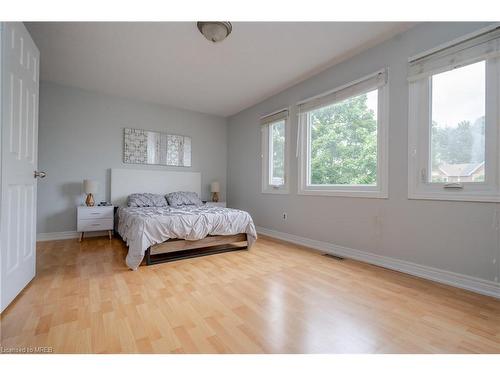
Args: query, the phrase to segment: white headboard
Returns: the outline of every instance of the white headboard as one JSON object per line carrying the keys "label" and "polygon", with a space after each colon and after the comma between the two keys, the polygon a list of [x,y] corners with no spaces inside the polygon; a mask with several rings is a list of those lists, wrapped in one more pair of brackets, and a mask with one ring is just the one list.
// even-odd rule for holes
{"label": "white headboard", "polygon": [[201,191],[201,174],[198,172],[179,172],[173,171],[125,169],[111,169],[111,203],[117,206],[126,206],[128,194],[137,193],[148,193],[165,194],[177,191],[192,191],[200,195]]}

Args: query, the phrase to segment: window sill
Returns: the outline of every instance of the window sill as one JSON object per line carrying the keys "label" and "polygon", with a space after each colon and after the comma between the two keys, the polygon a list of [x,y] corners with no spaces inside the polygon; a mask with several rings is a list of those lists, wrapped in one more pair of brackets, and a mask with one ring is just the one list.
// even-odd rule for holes
{"label": "window sill", "polygon": [[266,194],[289,194],[289,189],[287,188],[282,188],[274,189],[272,188],[262,189],[261,193]]}
{"label": "window sill", "polygon": [[500,202],[500,195],[488,194],[489,195],[473,194],[441,193],[422,193],[408,192],[408,199],[417,200],[430,200],[453,201],[476,202],[485,202],[496,203]]}
{"label": "window sill", "polygon": [[357,190],[337,190],[303,189],[299,189],[298,195],[323,196],[349,197],[365,198],[388,199],[388,192],[378,190],[374,191],[363,190],[365,191]]}

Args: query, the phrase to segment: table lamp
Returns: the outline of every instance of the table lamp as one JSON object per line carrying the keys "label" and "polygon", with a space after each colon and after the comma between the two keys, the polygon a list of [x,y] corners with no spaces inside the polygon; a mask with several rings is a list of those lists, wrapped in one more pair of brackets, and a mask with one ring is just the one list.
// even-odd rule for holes
{"label": "table lamp", "polygon": [[86,179],[85,179],[83,183],[84,187],[84,191],[87,195],[87,197],[85,202],[87,206],[91,207],[95,205],[93,194],[96,194],[98,190],[98,182],[94,180]]}
{"label": "table lamp", "polygon": [[220,185],[219,182],[216,181],[211,183],[211,187],[212,199],[213,202],[218,202],[219,200]]}

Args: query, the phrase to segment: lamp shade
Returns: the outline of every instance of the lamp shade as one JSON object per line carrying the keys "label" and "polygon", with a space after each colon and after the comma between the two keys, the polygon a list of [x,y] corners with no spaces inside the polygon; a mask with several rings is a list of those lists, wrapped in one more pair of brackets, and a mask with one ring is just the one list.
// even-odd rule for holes
{"label": "lamp shade", "polygon": [[86,179],[83,181],[84,191],[87,194],[96,194],[98,190],[98,182],[95,180]]}
{"label": "lamp shade", "polygon": [[211,185],[211,192],[214,193],[214,192],[219,193],[220,191],[220,186],[219,182],[215,181],[217,182],[212,182]]}

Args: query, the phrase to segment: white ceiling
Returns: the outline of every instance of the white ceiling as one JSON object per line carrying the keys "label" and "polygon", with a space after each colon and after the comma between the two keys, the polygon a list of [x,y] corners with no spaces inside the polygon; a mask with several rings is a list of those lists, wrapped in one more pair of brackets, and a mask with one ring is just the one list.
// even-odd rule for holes
{"label": "white ceiling", "polygon": [[230,116],[318,72],[335,63],[407,29],[413,25],[408,23],[336,22],[233,22],[233,32],[226,40],[216,45],[208,41],[198,32],[195,22],[121,23],[106,22],[102,23],[51,22],[47,23],[26,23],[41,53],[41,79],[91,90],[223,116]]}

